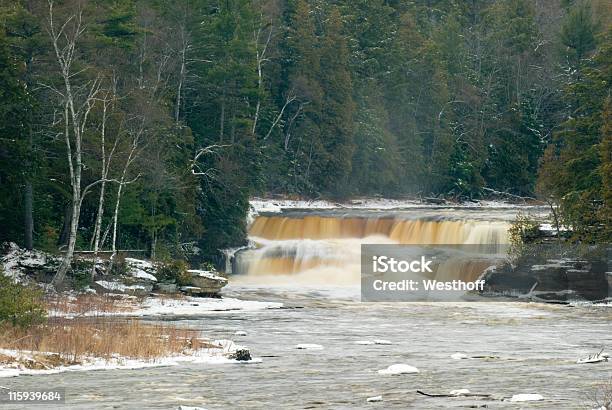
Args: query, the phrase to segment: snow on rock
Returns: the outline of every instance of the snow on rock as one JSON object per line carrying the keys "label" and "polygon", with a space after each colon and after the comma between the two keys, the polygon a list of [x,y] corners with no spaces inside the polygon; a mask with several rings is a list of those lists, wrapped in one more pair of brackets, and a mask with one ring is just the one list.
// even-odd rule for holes
{"label": "snow on rock", "polygon": [[380,339],[376,339],[378,340],[374,340],[374,344],[379,345],[392,345],[392,342],[388,340]]}
{"label": "snow on rock", "polygon": [[178,410],[208,410],[202,407],[184,406],[182,405],[178,407]]}
{"label": "snow on rock", "polygon": [[450,356],[453,359],[457,360],[464,359],[468,359],[468,356],[466,354],[457,352],[459,353],[455,353]]}
{"label": "snow on rock", "polygon": [[375,396],[367,398],[367,402],[382,402],[383,400],[382,395],[378,395],[380,396]]}
{"label": "snow on rock", "polygon": [[510,399],[511,402],[518,402],[535,401],[539,401],[544,400],[543,396],[539,394],[515,394],[517,395],[513,395]]}
{"label": "snow on rock", "polygon": [[241,330],[234,332],[234,335],[237,336],[247,336],[247,332],[245,331],[239,331]]}
{"label": "snow on rock", "polygon": [[458,390],[453,390],[448,393],[451,395],[456,396],[460,396],[465,395],[470,393],[470,390],[466,389],[456,389]]}
{"label": "snow on rock", "polygon": [[107,293],[134,294],[145,294],[151,291],[153,287],[148,287],[141,284],[127,285],[121,282],[115,281],[105,281],[101,280],[93,282],[102,290]]}
{"label": "snow on rock", "polygon": [[211,294],[217,294],[223,287],[227,285],[228,281],[227,279],[223,277],[216,274],[215,272],[206,270],[189,270],[187,271],[190,275],[190,279],[189,282],[192,286],[200,288],[200,293]]}
{"label": "snow on rock", "polygon": [[374,344],[374,342],[369,340],[357,340],[359,341],[355,341],[354,344],[361,345],[370,345]]}
{"label": "snow on rock", "polygon": [[378,374],[385,375],[393,375],[408,374],[419,373],[419,370],[415,367],[405,364],[394,364],[385,369],[378,370]]}
{"label": "snow on rock", "polygon": [[157,282],[157,278],[155,276],[144,271],[139,269],[135,269],[131,271],[131,275],[136,278],[148,280],[153,282]]}
{"label": "snow on rock", "polygon": [[313,344],[306,343],[302,344],[299,344],[295,346],[296,349],[309,350],[322,350],[323,348],[323,346],[318,344]]}
{"label": "snow on rock", "polygon": [[128,267],[130,271],[131,276],[136,278],[157,282],[157,278],[153,274],[157,272],[152,262],[133,258],[125,258],[125,262]]}
{"label": "snow on rock", "polygon": [[0,259],[0,263],[3,267],[3,271],[4,275],[9,277],[18,282],[24,281],[26,272],[35,269],[44,269],[48,264],[53,263],[59,264],[59,259],[40,251],[34,250],[29,251],[21,248],[13,242],[3,243],[2,250],[4,256]]}
{"label": "snow on rock", "polygon": [[186,271],[189,273],[193,276],[203,277],[216,280],[227,282],[227,279],[223,277],[216,274],[215,272],[207,270],[198,270],[193,269]]}

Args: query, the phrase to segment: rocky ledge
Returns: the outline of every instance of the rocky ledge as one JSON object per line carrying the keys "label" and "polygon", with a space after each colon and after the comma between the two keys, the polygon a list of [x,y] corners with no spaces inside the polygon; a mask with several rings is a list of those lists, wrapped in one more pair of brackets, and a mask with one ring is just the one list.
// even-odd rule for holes
{"label": "rocky ledge", "polygon": [[515,265],[508,263],[489,268],[483,275],[485,286],[482,293],[486,295],[502,295],[537,301],[557,303],[566,303],[576,301],[600,302],[609,301],[612,296],[612,275],[606,261],[569,258],[563,259],[546,259],[537,263],[522,262]]}
{"label": "rocky ledge", "polygon": [[[115,264],[115,269],[111,270],[109,261],[101,259],[93,260],[84,256],[76,256],[73,265],[72,279],[81,278],[89,278],[93,270],[95,274],[95,278],[88,289],[97,293],[107,293],[145,296],[152,292],[167,293],[175,293],[182,292],[190,295],[215,297],[229,281],[214,270],[188,270],[183,262],[180,268],[172,267],[172,274],[169,278],[163,263],[133,258],[127,258]],[[20,248],[15,243],[3,243],[0,249],[0,264],[3,274],[10,277],[16,282],[45,284],[50,282],[61,261],[60,256],[36,250],[30,251]],[[117,265],[123,266],[117,274]]]}

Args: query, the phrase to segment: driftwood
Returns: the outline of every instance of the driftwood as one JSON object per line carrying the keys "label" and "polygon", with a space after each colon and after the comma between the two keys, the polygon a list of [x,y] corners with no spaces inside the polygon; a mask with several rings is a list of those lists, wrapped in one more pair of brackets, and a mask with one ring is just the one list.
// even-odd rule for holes
{"label": "driftwood", "polygon": [[533,197],[525,196],[521,196],[513,194],[506,192],[494,190],[490,188],[483,187],[482,189],[487,192],[491,193],[495,195],[501,196],[509,198],[521,200],[521,201],[525,202],[528,201],[526,200],[537,201],[537,199]]}
{"label": "driftwood", "polygon": [[471,397],[479,397],[488,398],[492,396],[490,394],[470,393],[466,393],[457,395],[447,394],[432,394],[424,392],[420,390],[417,390],[417,393],[428,397],[440,398]]}

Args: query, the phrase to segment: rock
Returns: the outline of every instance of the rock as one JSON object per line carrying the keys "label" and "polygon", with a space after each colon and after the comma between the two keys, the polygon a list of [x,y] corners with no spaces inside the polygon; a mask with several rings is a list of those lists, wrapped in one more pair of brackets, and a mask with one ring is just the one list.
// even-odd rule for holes
{"label": "rock", "polygon": [[96,281],[92,284],[92,288],[101,293],[105,293],[124,294],[138,296],[144,296],[150,293],[153,289],[153,285],[148,283],[138,283],[130,285],[117,281],[101,281]]}
{"label": "rock", "polygon": [[154,287],[156,290],[162,293],[176,293],[178,290],[178,286],[174,283],[156,283]]}
{"label": "rock", "polygon": [[385,375],[393,375],[408,374],[419,373],[419,370],[415,367],[405,364],[394,364],[383,370],[378,370],[378,374]]}
{"label": "rock", "polygon": [[213,271],[199,270],[187,270],[190,275],[189,281],[189,285],[200,288],[202,294],[206,294],[213,295],[217,294],[228,282],[226,278],[216,275]]}
{"label": "rock", "polygon": [[367,398],[367,402],[382,402],[383,400],[381,395],[377,396]]}
{"label": "rock", "polygon": [[374,344],[379,345],[392,345],[392,342],[388,340],[378,339],[379,340],[374,340]]}
{"label": "rock", "polygon": [[229,358],[232,359],[239,361],[248,361],[252,360],[252,358],[249,350],[245,348],[242,348],[235,350],[235,352],[231,354],[230,354]]}
{"label": "rock", "polygon": [[189,295],[193,295],[195,296],[200,295],[204,293],[202,289],[200,287],[192,286],[184,286],[180,288],[180,291]]}
{"label": "rock", "polygon": [[509,401],[514,402],[537,401],[539,401],[544,400],[543,396],[539,394],[516,394],[511,397]]}
{"label": "rock", "polygon": [[153,282],[157,282],[156,273],[156,269],[153,264],[149,261],[132,258],[125,258],[125,262],[132,277],[138,278],[143,280],[147,280]]}
{"label": "rock", "polygon": [[295,346],[296,349],[305,350],[322,350],[323,348],[323,346],[318,344],[310,344],[304,343],[306,344],[299,344]]}
{"label": "rock", "polygon": [[523,262],[516,267],[506,264],[489,269],[482,276],[485,281],[484,294],[496,294],[512,296],[540,301],[565,303],[572,300],[582,300],[597,301],[606,299],[609,295],[609,289],[612,283],[606,272],[607,265],[597,260],[589,261],[576,259],[540,260],[534,257],[528,262]]}

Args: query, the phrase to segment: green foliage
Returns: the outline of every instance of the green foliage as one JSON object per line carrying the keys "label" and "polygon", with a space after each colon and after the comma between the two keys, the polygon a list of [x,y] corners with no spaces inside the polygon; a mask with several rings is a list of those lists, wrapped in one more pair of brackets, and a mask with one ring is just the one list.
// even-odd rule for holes
{"label": "green foliage", "polygon": [[[538,194],[560,205],[561,222],[573,228],[580,239],[603,240],[610,239],[610,172],[609,109],[605,109],[610,92],[610,38],[604,17],[610,6],[603,2],[572,1],[554,4],[524,0],[464,1],[296,0],[146,2],[133,0],[83,2],[84,30],[76,46],[73,82],[80,103],[94,78],[100,78],[105,97],[115,97],[104,112],[100,93],[83,129],[83,171],[81,187],[91,186],[81,209],[77,244],[83,250],[91,247],[99,200],[103,127],[106,134],[106,156],[114,147],[103,210],[104,249],[111,249],[119,177],[126,180],[118,206],[117,249],[146,249],[156,258],[186,257],[183,245],[196,242],[201,252],[189,262],[219,261],[220,249],[245,243],[248,197],[272,193],[307,196],[346,197],[353,195],[440,195],[467,198],[482,197],[487,188],[524,196]],[[64,139],[63,99],[52,89],[63,87],[48,32],[48,7],[29,2],[0,0],[0,240],[24,241],[25,187],[32,187],[35,245],[51,251],[66,241],[72,192]],[[66,21],[75,11],[70,2],[55,2],[56,22]],[[199,149],[214,146],[214,153],[192,161]],[[136,135],[135,158],[122,173]]]}
{"label": "green foliage", "polygon": [[511,224],[508,233],[510,248],[508,253],[511,258],[517,259],[524,255],[527,248],[539,234],[539,223],[528,215],[522,213],[518,213],[515,219]]}
{"label": "green foliage", "polygon": [[9,278],[5,276],[0,269],[0,325],[9,324],[13,326],[28,327],[41,323],[45,320],[46,314],[42,298],[44,293],[40,289],[15,283]]}
{"label": "green foliage", "polygon": [[576,239],[585,240],[589,242],[608,242],[612,239],[609,228],[609,184],[605,183],[609,180],[610,147],[609,140],[609,105],[610,85],[612,81],[612,48],[610,41],[612,32],[608,31],[600,40],[600,46],[595,56],[581,67],[579,71],[566,86],[564,98],[572,109],[572,113],[561,125],[552,144],[547,149],[540,169],[539,186],[546,195],[559,203],[563,223],[572,229]]}
{"label": "green foliage", "polygon": [[176,283],[180,286],[188,285],[190,276],[187,271],[189,268],[186,262],[181,260],[171,260],[166,262],[160,262],[156,264],[156,276],[159,282],[169,282]]}
{"label": "green foliage", "polygon": [[77,259],[73,262],[72,267],[73,272],[72,275],[72,288],[78,290],[82,290],[88,288],[92,283],[91,276],[91,272],[93,267],[93,263],[94,262],[82,259]]}

